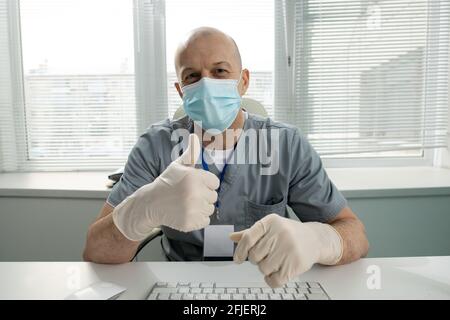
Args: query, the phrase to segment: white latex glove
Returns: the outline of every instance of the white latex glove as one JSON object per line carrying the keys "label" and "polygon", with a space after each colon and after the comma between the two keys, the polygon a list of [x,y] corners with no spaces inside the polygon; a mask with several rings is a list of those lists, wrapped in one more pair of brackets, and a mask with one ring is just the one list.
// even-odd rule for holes
{"label": "white latex glove", "polygon": [[130,240],[140,241],[146,238],[154,227],[167,226],[180,231],[187,232],[204,228],[211,222],[209,217],[214,211],[214,204],[217,200],[217,194],[216,190],[219,186],[219,179],[213,174],[207,171],[193,167],[202,152],[199,140],[195,134],[190,134],[188,147],[182,155],[168,166],[164,172],[151,183],[141,187],[117,206],[113,211],[113,220],[117,228]]}
{"label": "white latex glove", "polygon": [[337,264],[342,256],[342,239],[338,232],[330,225],[317,222],[304,223],[279,216],[275,214],[271,214],[256,222],[251,228],[238,232],[230,233],[230,239],[238,243],[234,256],[234,262],[243,263],[248,257],[251,263],[258,265],[260,271],[264,274],[266,283],[272,287],[278,287],[283,285],[293,278],[307,271],[316,263],[331,265]]}

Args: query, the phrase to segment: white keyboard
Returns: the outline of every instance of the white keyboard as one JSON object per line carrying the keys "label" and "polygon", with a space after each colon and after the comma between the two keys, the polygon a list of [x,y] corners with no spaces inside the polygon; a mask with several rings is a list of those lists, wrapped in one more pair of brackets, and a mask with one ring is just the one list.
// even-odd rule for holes
{"label": "white keyboard", "polygon": [[285,286],[273,289],[269,287],[264,283],[252,282],[248,283],[216,282],[157,282],[153,287],[148,297],[148,300],[330,300],[329,296],[318,282],[288,282]]}

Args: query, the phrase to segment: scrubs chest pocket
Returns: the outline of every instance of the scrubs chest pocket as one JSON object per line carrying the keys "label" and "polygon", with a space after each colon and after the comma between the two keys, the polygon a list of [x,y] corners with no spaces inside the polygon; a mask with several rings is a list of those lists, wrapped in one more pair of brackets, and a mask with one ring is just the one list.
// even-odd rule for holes
{"label": "scrubs chest pocket", "polygon": [[286,216],[286,210],[287,200],[284,196],[282,200],[274,204],[259,204],[252,201],[247,201],[247,215],[246,220],[247,228],[251,227],[254,223],[266,216],[272,213],[274,213],[284,217]]}

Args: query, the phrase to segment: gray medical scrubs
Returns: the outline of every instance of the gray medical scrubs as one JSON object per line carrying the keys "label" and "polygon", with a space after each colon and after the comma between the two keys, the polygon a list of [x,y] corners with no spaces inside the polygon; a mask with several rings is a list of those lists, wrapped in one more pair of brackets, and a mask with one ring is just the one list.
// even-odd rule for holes
{"label": "gray medical scrubs", "polygon": [[[261,174],[261,168],[266,167],[267,161],[249,161],[245,164],[228,163],[219,193],[220,212],[218,221],[214,214],[210,224],[233,224],[236,231],[251,227],[258,220],[271,213],[287,217],[287,206],[291,207],[300,220],[304,222],[312,221],[327,222],[336,216],[347,204],[345,199],[328,177],[318,155],[306,139],[297,128],[250,114],[244,123],[244,133],[265,128],[270,133],[272,129],[278,131],[279,151],[278,170],[273,174]],[[141,135],[129,156],[121,179],[113,188],[107,200],[113,208],[140,187],[151,182],[165,170],[172,160],[171,156],[172,150],[184,140],[177,129],[187,132],[194,132],[193,122],[187,117],[175,120],[168,119],[149,127],[145,133]],[[180,260],[191,261],[202,260],[203,244],[203,230],[185,233],[163,226],[162,248],[169,260]],[[242,135],[235,148],[250,150],[260,145],[256,143],[249,143]],[[265,134],[263,139],[270,145],[271,134]],[[211,171],[218,175],[217,169],[209,165]]]}

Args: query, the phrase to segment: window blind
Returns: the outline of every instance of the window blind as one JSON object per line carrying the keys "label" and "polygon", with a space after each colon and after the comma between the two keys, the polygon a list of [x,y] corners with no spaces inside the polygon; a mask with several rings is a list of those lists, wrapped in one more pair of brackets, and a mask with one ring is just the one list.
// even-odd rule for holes
{"label": "window blind", "polygon": [[276,1],[276,68],[275,113],[278,118],[300,127],[321,155],[336,155],[373,153],[384,154],[395,151],[394,155],[408,155],[408,150],[420,150],[445,146],[448,132],[448,90],[449,12],[450,2],[437,0],[388,0],[370,1],[348,0],[307,0],[303,1]]}
{"label": "window blind", "polygon": [[0,146],[1,171],[18,170],[26,171],[43,170],[109,170],[123,165],[138,136],[152,123],[163,118],[167,114],[166,91],[166,82],[158,68],[165,71],[165,57],[158,50],[165,54],[164,11],[164,1],[136,0],[26,0],[20,1],[0,0],[0,36],[2,40],[0,49],[2,86],[0,90],[2,140],[8,141]]}

